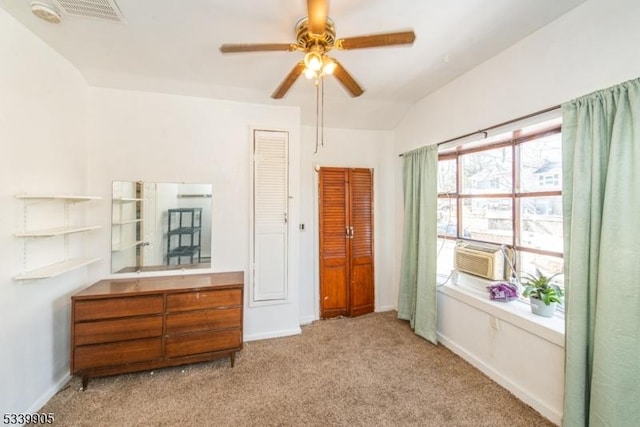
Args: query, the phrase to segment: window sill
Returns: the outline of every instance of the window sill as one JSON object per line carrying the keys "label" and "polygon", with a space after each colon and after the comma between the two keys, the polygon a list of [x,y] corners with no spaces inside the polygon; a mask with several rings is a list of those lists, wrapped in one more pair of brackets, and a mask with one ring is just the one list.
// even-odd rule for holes
{"label": "window sill", "polygon": [[491,301],[487,292],[482,290],[478,283],[486,285],[490,282],[464,275],[459,274],[454,284],[445,283],[439,285],[437,289],[441,293],[489,314],[561,347],[564,347],[564,317],[560,312],[551,318],[546,318],[532,313],[528,303],[521,301],[501,302]]}

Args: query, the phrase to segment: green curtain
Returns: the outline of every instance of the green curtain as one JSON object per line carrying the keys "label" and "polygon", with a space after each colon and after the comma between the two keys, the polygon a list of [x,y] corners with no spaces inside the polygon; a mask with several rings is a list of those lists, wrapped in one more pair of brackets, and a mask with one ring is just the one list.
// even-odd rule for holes
{"label": "green curtain", "polygon": [[614,87],[591,94],[563,105],[563,199],[565,239],[566,323],[565,396],[563,426],[637,426],[640,421],[640,78]]}
{"label": "green curtain", "polygon": [[411,326],[416,334],[437,345],[436,279],[437,247],[437,146],[431,145],[404,154],[403,159],[404,223],[401,272],[398,305],[398,318],[410,321]]}

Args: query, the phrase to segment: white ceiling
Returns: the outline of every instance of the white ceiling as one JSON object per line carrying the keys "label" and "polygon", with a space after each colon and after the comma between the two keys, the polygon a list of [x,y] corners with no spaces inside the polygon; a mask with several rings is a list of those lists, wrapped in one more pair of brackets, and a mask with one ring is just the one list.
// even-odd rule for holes
{"label": "white ceiling", "polygon": [[[91,85],[118,88],[154,91],[276,105],[300,105],[304,124],[315,125],[315,89],[313,83],[301,77],[283,100],[271,100],[270,95],[303,54],[299,52],[280,52],[221,54],[218,49],[222,43],[274,42],[281,43],[295,42],[294,26],[306,13],[306,2],[302,0],[116,0],[125,20],[125,24],[65,15],[61,24],[49,24],[30,13],[30,0],[0,0],[0,5],[33,32],[73,63]],[[583,0],[334,0],[330,5],[329,15],[335,22],[337,38],[411,29],[416,32],[416,42],[409,46],[331,52],[365,89],[365,94],[353,99],[330,77],[325,86],[325,126],[373,129],[393,129],[412,104],[580,4]]]}

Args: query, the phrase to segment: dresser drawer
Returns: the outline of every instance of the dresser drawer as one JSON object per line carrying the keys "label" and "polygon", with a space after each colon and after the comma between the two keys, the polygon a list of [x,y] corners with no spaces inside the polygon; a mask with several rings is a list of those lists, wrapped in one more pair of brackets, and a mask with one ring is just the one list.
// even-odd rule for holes
{"label": "dresser drawer", "polygon": [[166,338],[165,356],[168,358],[192,355],[196,354],[226,350],[239,349],[242,343],[242,333],[240,329],[232,330],[198,333],[183,335],[172,336]]}
{"label": "dresser drawer", "polygon": [[74,351],[74,361],[73,368],[75,372],[85,369],[96,368],[107,366],[121,365],[138,362],[142,362],[161,359],[162,355],[162,338],[155,338],[153,339],[145,339],[105,344],[76,347]]}
{"label": "dresser drawer", "polygon": [[238,289],[229,289],[225,290],[214,290],[195,292],[171,294],[167,296],[167,312],[178,311],[185,311],[203,309],[239,306],[242,304],[242,292]]}
{"label": "dresser drawer", "polygon": [[129,340],[143,338],[158,337],[162,336],[162,316],[156,314],[156,316],[94,321],[74,324],[74,345],[82,345]]}
{"label": "dresser drawer", "polygon": [[234,328],[240,328],[242,320],[242,308],[231,308],[229,309],[214,309],[168,314],[166,320],[166,335],[174,335],[195,332]]}
{"label": "dresser drawer", "polygon": [[163,312],[163,295],[153,295],[151,296],[143,296],[114,298],[76,301],[74,305],[74,319],[76,322],[80,321],[113,318],[152,314],[159,314]]}

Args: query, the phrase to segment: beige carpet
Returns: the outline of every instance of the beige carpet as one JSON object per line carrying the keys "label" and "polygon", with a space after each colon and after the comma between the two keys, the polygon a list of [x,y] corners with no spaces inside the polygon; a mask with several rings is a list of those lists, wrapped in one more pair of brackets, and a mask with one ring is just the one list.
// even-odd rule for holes
{"label": "beige carpet", "polygon": [[182,367],[102,378],[90,380],[87,391],[79,391],[80,381],[76,377],[40,411],[54,413],[56,425],[115,426],[388,426],[553,426],[550,422],[467,363],[442,346],[434,346],[413,334],[406,322],[397,320],[395,311],[358,317],[320,321],[304,327],[302,335],[247,343],[236,359],[236,367],[230,368],[228,359]]}

